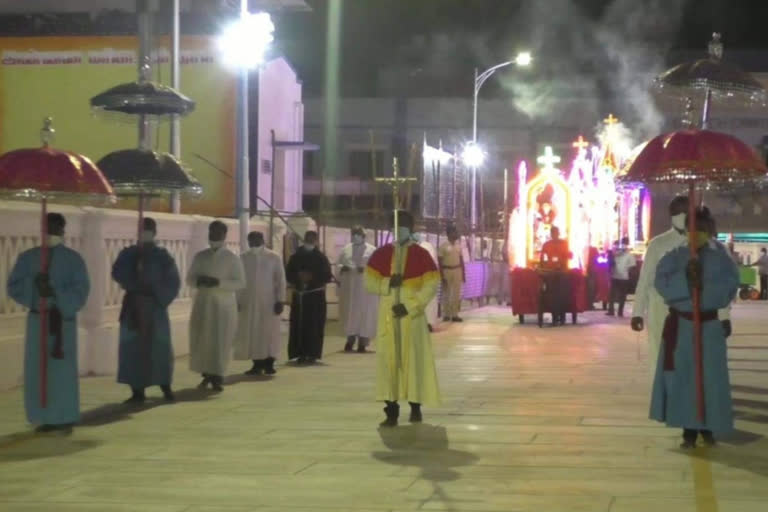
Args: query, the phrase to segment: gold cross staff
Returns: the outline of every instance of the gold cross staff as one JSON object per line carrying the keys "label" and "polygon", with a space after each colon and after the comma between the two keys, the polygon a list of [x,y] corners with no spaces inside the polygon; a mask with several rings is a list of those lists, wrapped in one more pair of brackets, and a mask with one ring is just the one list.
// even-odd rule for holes
{"label": "gold cross staff", "polygon": [[[398,158],[393,158],[393,176],[390,178],[375,178],[375,181],[388,185],[392,188],[393,196],[394,223],[393,228],[394,261],[395,265],[392,273],[402,275],[402,259],[399,240],[397,240],[399,224],[398,214],[399,198],[399,186],[404,183],[417,181],[416,177],[399,177],[399,171]],[[401,327],[400,318],[395,318],[394,323],[394,335],[396,358],[398,369],[402,369],[401,349]],[[400,285],[394,289],[395,295],[395,304],[400,304]]]}

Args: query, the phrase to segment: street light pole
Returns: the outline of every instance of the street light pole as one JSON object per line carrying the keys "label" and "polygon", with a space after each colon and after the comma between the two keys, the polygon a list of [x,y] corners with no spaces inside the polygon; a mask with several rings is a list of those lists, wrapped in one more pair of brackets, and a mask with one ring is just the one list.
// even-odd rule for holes
{"label": "street light pole", "polygon": [[[248,117],[248,77],[249,69],[245,66],[240,66],[237,77],[236,124],[236,174],[239,187],[237,194],[239,201],[237,201],[237,213],[239,220],[240,247],[242,253],[248,250],[247,236],[249,231],[250,217],[250,198],[249,153],[248,138],[249,134]],[[248,0],[240,0],[240,18],[244,22],[248,15]]]}
{"label": "street light pole", "polygon": [[[526,52],[522,52],[517,55],[515,59],[503,62],[491,67],[479,74],[475,67],[474,78],[473,99],[472,144],[476,146],[478,141],[477,135],[478,113],[478,99],[480,90],[484,83],[499,69],[514,64],[523,67],[530,65],[531,61],[531,55]],[[478,165],[472,165],[471,190],[471,227],[473,236],[477,223],[476,203],[477,195],[477,169]],[[473,253],[474,251],[474,241],[473,243]]]}

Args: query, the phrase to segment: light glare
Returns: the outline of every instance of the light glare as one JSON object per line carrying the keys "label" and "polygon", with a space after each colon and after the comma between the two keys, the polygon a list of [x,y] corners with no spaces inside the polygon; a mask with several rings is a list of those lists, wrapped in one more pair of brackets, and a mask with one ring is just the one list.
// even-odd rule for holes
{"label": "light glare", "polygon": [[462,157],[466,165],[473,168],[479,167],[484,161],[485,155],[481,147],[474,143],[470,143],[465,146]]}
{"label": "light glare", "polygon": [[525,67],[529,66],[532,62],[532,56],[530,52],[520,52],[516,57],[515,61],[518,66]]}
{"label": "light glare", "polygon": [[253,69],[262,63],[268,47],[274,39],[274,25],[268,13],[261,12],[253,14],[246,14],[226,27],[218,40],[218,47],[226,66],[237,69]]}

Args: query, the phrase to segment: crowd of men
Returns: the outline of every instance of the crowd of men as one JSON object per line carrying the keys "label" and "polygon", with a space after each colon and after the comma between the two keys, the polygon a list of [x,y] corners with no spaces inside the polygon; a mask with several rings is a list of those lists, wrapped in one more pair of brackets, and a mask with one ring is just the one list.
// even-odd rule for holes
{"label": "crowd of men", "polygon": [[[227,225],[217,220],[209,225],[209,248],[195,254],[185,281],[195,292],[189,324],[190,369],[203,377],[198,387],[220,393],[231,358],[253,362],[247,375],[276,374],[275,363],[282,353],[280,322],[286,300],[286,283],[291,290],[288,358],[304,366],[322,358],[327,308],[325,287],[335,280],[339,286],[339,310],[347,351],[366,352],[372,340],[377,342],[376,399],[385,403],[383,427],[397,426],[401,400],[410,403],[409,422],[422,422],[421,405],[437,405],[441,398],[429,334],[437,320],[436,295],[441,282],[445,299],[443,321],[458,322],[462,283],[465,279],[463,253],[455,227],[447,229],[448,240],[436,250],[416,231],[413,216],[401,210],[392,242],[377,248],[366,242],[365,232],[359,225],[351,230],[352,241],[341,251],[335,277],[328,259],[318,246],[317,232],[307,231],[302,244],[284,265],[280,255],[266,247],[262,232],[248,234],[249,250],[238,256],[226,248]],[[688,198],[676,197],[669,206],[671,229],[650,241],[639,276],[630,326],[637,332],[647,328],[652,386],[650,417],[683,430],[683,448],[694,447],[699,436],[708,444],[714,444],[716,436],[734,429],[725,340],[731,335],[730,306],[739,287],[739,272],[730,250],[717,241],[715,220],[706,208],[696,209],[693,235],[688,230]],[[87,302],[90,284],[83,257],[63,244],[66,222],[63,216],[54,212],[47,216],[48,235],[45,251],[40,246],[21,253],[6,283],[10,297],[29,309],[26,332],[24,397],[28,419],[41,432],[69,432],[80,417],[77,360],[77,313]],[[155,243],[158,227],[153,219],[145,217],[139,243],[121,251],[113,265],[112,277],[125,291],[120,317],[118,381],[132,388],[128,404],[143,404],[147,387],[159,386],[166,400],[174,401],[172,386],[174,362],[168,308],[180,291],[181,279],[172,255]],[[622,243],[615,254],[612,303],[617,302],[621,317],[627,292],[628,270],[636,264]],[[571,254],[555,228],[542,253],[542,265],[556,275],[563,271]],[[703,371],[703,393],[695,389],[697,352],[694,342],[694,312],[697,299],[700,311]],[[558,321],[564,322],[564,310],[557,308]],[[700,406],[693,398],[703,395]]]}
{"label": "crowd of men", "polygon": [[[396,403],[405,398],[411,405],[411,421],[421,421],[420,404],[437,404],[439,395],[429,336],[437,319],[437,289],[443,281],[445,321],[458,322],[464,266],[457,229],[448,228],[448,240],[437,251],[415,229],[413,217],[400,211],[398,232],[394,234],[394,243],[377,248],[366,242],[365,230],[359,225],[351,229],[351,242],[341,251],[335,277],[330,262],[318,246],[318,233],[307,230],[302,244],[284,265],[281,255],[267,248],[262,232],[248,234],[249,249],[239,256],[226,248],[227,226],[219,220],[209,224],[209,247],[195,254],[184,280],[195,291],[189,323],[189,368],[202,376],[198,388],[222,392],[230,359],[252,361],[248,376],[276,374],[275,363],[283,351],[280,327],[288,287],[291,291],[287,359],[306,366],[322,358],[327,312],[326,287],[335,280],[339,287],[339,318],[347,340],[344,351],[366,352],[372,340],[378,340],[377,398],[387,403],[385,425],[397,424]],[[41,432],[69,432],[80,417],[77,359],[77,312],[86,304],[90,287],[84,258],[63,244],[66,221],[58,212],[47,215],[48,236],[45,245],[21,253],[8,279],[8,295],[28,309],[25,356],[25,402],[28,420]],[[117,381],[130,387],[132,393],[126,404],[144,404],[148,387],[159,386],[166,401],[174,401],[173,382],[174,358],[168,309],[180,291],[182,281],[172,254],[156,243],[158,227],[154,218],[144,218],[138,244],[122,249],[112,267],[112,277],[124,291],[120,319]]]}

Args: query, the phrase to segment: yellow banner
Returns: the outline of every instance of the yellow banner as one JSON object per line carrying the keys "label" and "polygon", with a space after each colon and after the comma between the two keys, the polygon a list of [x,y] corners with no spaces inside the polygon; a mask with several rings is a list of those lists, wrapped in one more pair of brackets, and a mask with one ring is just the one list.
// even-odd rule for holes
{"label": "yellow banner", "polygon": [[[91,97],[113,86],[137,79],[137,37],[46,37],[42,38],[0,38],[0,151],[4,152],[15,149],[40,146],[39,133],[44,117],[53,116],[56,132],[55,147],[81,153],[96,161],[114,150],[138,147],[138,129],[133,119],[121,122],[92,115],[89,102]],[[205,188],[201,199],[182,201],[183,212],[219,216],[232,216],[234,211],[234,75],[219,65],[214,42],[211,38],[190,36],[181,38],[181,91],[196,102],[196,110],[182,121],[182,159]],[[156,38],[153,56],[153,81],[170,83],[168,37]],[[170,123],[164,122],[155,131],[154,149],[168,152]],[[167,201],[155,199],[150,209],[167,212]],[[197,158],[197,153],[226,171],[228,177]],[[136,204],[124,200],[118,205],[128,209]]]}

